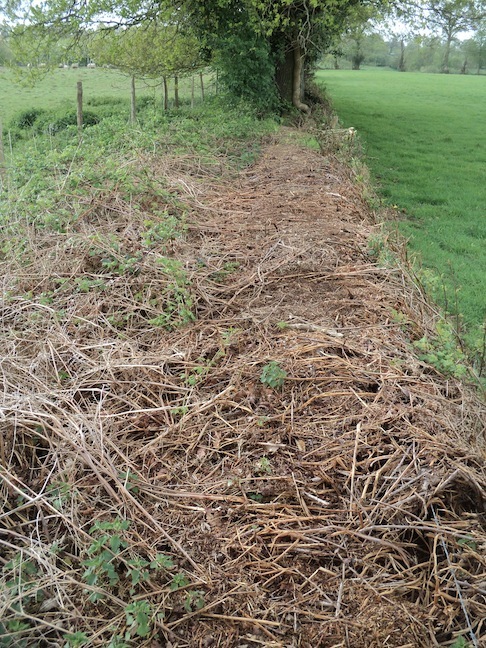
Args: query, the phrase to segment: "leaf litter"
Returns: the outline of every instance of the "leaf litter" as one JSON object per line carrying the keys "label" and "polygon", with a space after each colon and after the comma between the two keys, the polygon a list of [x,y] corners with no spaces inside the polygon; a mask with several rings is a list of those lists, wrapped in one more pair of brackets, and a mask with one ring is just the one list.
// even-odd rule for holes
{"label": "leaf litter", "polygon": [[[150,200],[141,213],[115,193],[92,199],[83,216],[63,234],[30,228],[30,241],[23,258],[4,258],[1,351],[2,392],[1,409],[0,620],[13,645],[63,647],[66,636],[80,633],[91,646],[107,646],[112,637],[122,637],[126,645],[188,647],[389,647],[446,646],[462,639],[479,647],[486,638],[485,503],[484,445],[486,409],[467,382],[444,376],[418,359],[411,343],[434,331],[439,316],[397,250],[395,264],[380,263],[370,251],[370,241],[381,232],[350,169],[329,152],[322,155],[303,146],[294,132],[284,131],[266,142],[259,160],[237,173],[187,157],[140,160],[163,180],[177,202],[157,207],[185,220],[183,235],[160,240],[146,231],[156,220]],[[93,530],[120,520],[130,522],[111,546],[120,553],[112,585],[102,579],[93,584],[83,579],[85,561],[95,554]],[[126,566],[156,560],[166,556],[148,578]]]}

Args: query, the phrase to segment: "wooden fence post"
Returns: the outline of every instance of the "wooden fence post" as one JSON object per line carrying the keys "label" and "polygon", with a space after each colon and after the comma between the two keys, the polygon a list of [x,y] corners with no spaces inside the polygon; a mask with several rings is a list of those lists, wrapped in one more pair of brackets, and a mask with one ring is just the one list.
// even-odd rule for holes
{"label": "wooden fence post", "polygon": [[133,125],[136,121],[136,93],[135,80],[135,76],[131,76],[131,102],[130,121]]}
{"label": "wooden fence post", "polygon": [[77,120],[78,134],[80,138],[82,137],[83,121],[83,94],[82,81],[77,81]]}
{"label": "wooden fence post", "polygon": [[179,77],[175,75],[174,80],[174,92],[175,108],[179,108]]}

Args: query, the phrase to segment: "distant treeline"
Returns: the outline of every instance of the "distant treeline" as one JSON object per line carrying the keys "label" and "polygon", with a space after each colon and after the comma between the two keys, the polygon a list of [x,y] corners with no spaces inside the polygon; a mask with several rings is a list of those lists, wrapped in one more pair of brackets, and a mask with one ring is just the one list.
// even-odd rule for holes
{"label": "distant treeline", "polygon": [[[321,60],[321,66],[325,68],[347,69],[345,68],[359,69],[363,66],[386,67],[403,71],[417,71],[433,73],[444,72],[443,64],[446,44],[439,36],[426,36],[418,35],[405,37],[395,36],[387,38],[377,33],[371,33],[357,36],[346,36]],[[450,49],[448,72],[466,74],[486,74],[486,39],[482,39],[476,33],[475,38],[452,42]]]}

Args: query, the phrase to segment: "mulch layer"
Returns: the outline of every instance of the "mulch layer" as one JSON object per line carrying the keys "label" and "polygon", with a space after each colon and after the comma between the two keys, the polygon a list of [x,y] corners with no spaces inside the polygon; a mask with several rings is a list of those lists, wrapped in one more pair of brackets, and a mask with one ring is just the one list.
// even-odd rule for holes
{"label": "mulch layer", "polygon": [[[161,178],[186,212],[186,236],[163,243],[166,257],[177,261],[178,280],[156,261],[160,250],[144,247],[141,235],[145,214],[135,214],[114,195],[101,197],[68,234],[35,233],[28,263],[3,262],[4,291],[0,361],[3,388],[0,402],[1,454],[0,560],[3,567],[0,619],[24,619],[29,627],[25,646],[61,646],[64,632],[86,631],[92,646],[107,646],[111,635],[125,632],[127,602],[150,601],[153,629],[146,637],[134,635],[127,645],[184,647],[353,648],[449,646],[463,638],[471,646],[486,645],[485,407],[467,384],[444,376],[418,359],[412,342],[433,333],[439,316],[396,255],[394,264],[379,263],[369,244],[383,236],[348,166],[303,146],[295,132],[284,131],[266,144],[258,161],[238,174],[222,173],[188,158],[143,161]],[[92,524],[113,519],[129,520],[126,555],[118,564],[119,580],[111,588],[100,580],[90,588],[106,595],[101,604],[87,601],[82,562],[89,557]],[[150,560],[162,552],[176,565],[131,589],[123,574],[130,553]],[[123,243],[121,254],[137,260],[137,272],[110,275],[92,246],[107,247],[114,232]],[[28,576],[29,596],[12,586],[12,557],[19,554],[36,568],[35,588]],[[170,309],[182,319],[190,306],[196,319],[181,326],[154,326],[154,317]],[[185,577],[174,588],[174,570]]]}

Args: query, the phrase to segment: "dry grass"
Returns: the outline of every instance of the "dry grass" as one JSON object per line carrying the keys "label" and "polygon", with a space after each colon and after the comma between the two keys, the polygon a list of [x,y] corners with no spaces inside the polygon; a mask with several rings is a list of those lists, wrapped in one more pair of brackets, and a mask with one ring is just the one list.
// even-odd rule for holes
{"label": "dry grass", "polygon": [[[402,269],[379,267],[368,254],[368,240],[377,231],[348,170],[331,157],[317,155],[282,136],[267,146],[259,163],[237,176],[218,175],[190,160],[143,161],[158,168],[189,213],[186,236],[148,247],[141,240],[145,214],[135,213],[114,194],[97,202],[68,234],[31,232],[30,248],[23,259],[3,261],[1,446],[0,562],[3,567],[0,616],[14,646],[63,646],[65,633],[86,632],[91,646],[108,646],[111,638],[127,632],[126,604],[149,600],[152,631],[145,638],[133,634],[127,645],[151,646],[389,647],[446,646],[462,635],[471,645],[482,646],[486,635],[484,408],[467,385],[440,375],[415,357],[411,342],[434,329],[437,314]],[[130,520],[117,561],[118,583],[88,585],[82,576],[93,540],[94,521]],[[151,572],[151,579],[132,587],[127,574],[129,559],[152,559],[161,553],[172,558],[174,567]],[[262,369],[273,360],[287,373],[282,387],[272,388],[261,382]],[[160,264],[160,256],[178,260],[188,282],[175,291],[173,274]],[[149,323],[173,306],[172,330]],[[99,591],[106,595],[102,603],[91,603],[87,594]],[[109,238],[114,232],[123,246],[114,253]],[[118,260],[118,266],[103,264],[104,253]],[[12,621],[26,623],[16,634]],[[196,319],[190,322],[184,309],[191,309]],[[175,573],[184,578],[174,587]]]}

